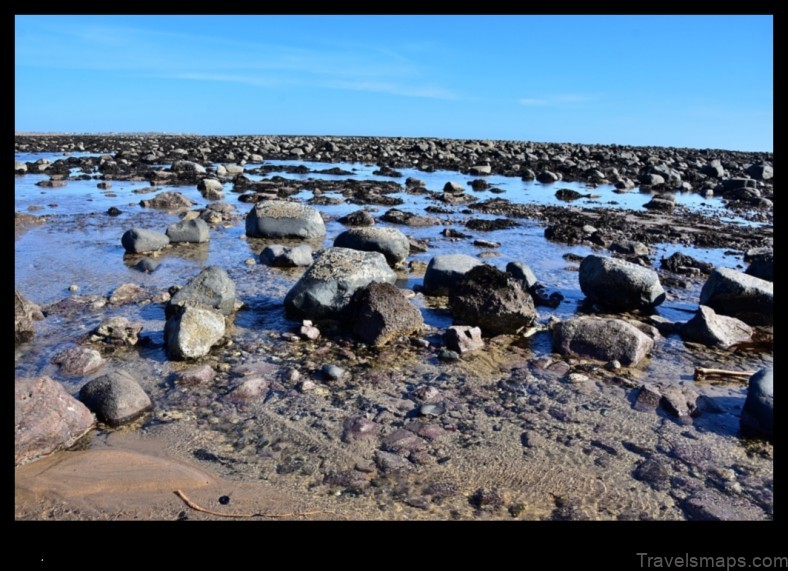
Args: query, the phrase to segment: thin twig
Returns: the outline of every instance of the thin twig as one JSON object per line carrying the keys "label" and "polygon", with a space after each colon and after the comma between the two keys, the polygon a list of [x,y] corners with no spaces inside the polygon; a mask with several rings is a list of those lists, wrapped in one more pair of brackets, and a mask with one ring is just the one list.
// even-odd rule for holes
{"label": "thin twig", "polygon": [[326,513],[331,513],[324,511],[297,512],[282,514],[260,513],[249,514],[239,513],[222,513],[207,509],[200,506],[192,501],[178,488],[174,493],[189,507],[197,511],[221,517],[241,518],[262,517],[273,518],[298,517]]}

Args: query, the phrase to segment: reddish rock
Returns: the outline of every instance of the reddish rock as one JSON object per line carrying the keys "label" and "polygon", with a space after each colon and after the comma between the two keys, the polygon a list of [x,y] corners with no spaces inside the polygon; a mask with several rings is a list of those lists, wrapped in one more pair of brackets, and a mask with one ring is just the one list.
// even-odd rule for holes
{"label": "reddish rock", "polygon": [[95,419],[87,407],[68,393],[61,384],[46,376],[36,378],[23,378],[15,380],[15,464],[19,465],[27,463],[61,449],[68,448],[95,426]]}

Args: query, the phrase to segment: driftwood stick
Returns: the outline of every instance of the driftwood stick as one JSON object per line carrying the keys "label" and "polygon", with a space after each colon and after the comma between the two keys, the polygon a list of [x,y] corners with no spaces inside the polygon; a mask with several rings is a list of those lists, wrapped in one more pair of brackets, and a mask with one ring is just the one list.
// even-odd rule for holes
{"label": "driftwood stick", "polygon": [[281,514],[259,513],[250,514],[238,513],[224,513],[218,512],[204,508],[195,503],[191,500],[178,488],[174,493],[189,507],[194,510],[212,515],[223,517],[240,518],[262,517],[275,518],[280,518],[311,515],[323,513],[329,513],[322,511],[300,512]]}
{"label": "driftwood stick", "polygon": [[719,369],[696,367],[694,377],[696,381],[707,377],[716,377],[729,378],[742,381],[747,380],[753,375],[754,375],[756,371],[738,371]]}

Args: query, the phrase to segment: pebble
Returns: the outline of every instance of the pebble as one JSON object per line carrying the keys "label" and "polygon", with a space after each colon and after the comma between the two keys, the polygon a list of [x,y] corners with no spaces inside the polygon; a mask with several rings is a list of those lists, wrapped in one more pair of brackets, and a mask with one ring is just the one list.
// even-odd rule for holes
{"label": "pebble", "polygon": [[324,364],[321,370],[328,379],[333,380],[338,380],[345,376],[346,372],[343,368],[337,366],[332,364]]}
{"label": "pebble", "polygon": [[441,415],[446,411],[445,406],[439,403],[424,403],[419,408],[419,414],[423,416],[432,416],[436,417]]}
{"label": "pebble", "polygon": [[457,352],[446,349],[441,349],[438,355],[438,359],[445,362],[455,362],[460,360],[460,356]]}
{"label": "pebble", "polygon": [[73,284],[68,287],[69,291],[74,292],[79,291],[79,286],[75,284]]}

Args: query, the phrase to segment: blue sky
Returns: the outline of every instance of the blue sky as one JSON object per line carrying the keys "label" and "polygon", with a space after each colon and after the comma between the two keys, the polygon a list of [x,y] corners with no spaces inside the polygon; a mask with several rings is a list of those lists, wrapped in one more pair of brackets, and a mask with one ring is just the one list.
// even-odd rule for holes
{"label": "blue sky", "polygon": [[549,16],[545,15],[297,16],[271,15],[231,16],[15,16],[15,131],[114,132],[154,131],[175,133],[403,136],[688,147],[762,151],[773,150],[773,18],[769,15],[626,16],[620,15]]}

